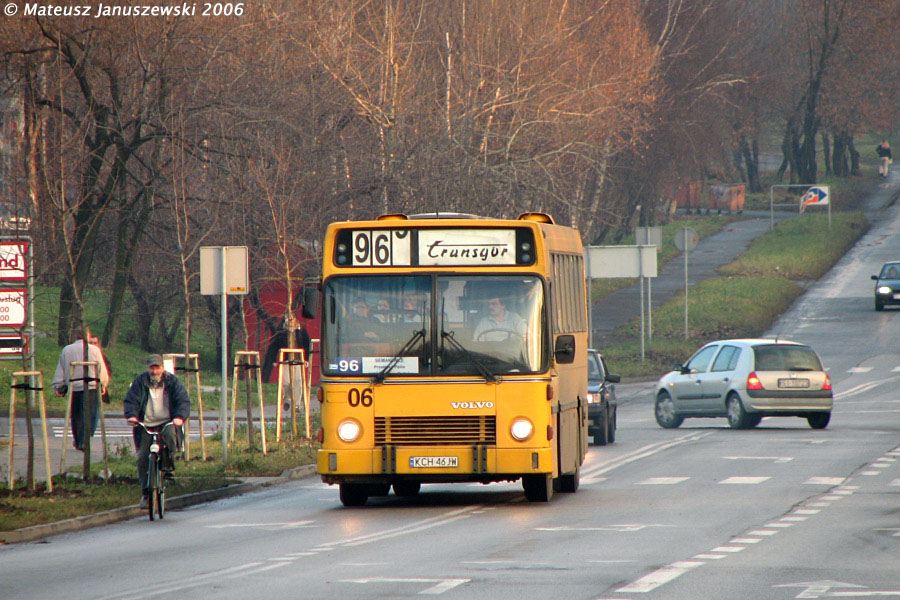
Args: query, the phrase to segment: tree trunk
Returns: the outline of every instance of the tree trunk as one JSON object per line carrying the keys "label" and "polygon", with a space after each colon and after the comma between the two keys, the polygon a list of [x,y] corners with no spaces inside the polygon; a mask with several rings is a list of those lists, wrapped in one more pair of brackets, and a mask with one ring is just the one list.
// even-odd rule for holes
{"label": "tree trunk", "polygon": [[822,140],[824,155],[824,162],[826,169],[826,175],[830,175],[833,173],[832,164],[832,159],[830,139],[827,131],[823,131],[821,136]]}

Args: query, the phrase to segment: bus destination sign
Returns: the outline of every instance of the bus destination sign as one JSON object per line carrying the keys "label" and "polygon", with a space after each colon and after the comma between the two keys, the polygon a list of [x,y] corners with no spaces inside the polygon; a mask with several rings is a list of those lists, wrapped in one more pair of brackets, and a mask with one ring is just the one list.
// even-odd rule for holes
{"label": "bus destination sign", "polygon": [[[338,266],[369,267],[426,266],[444,267],[449,266],[515,266],[523,263],[521,251],[517,255],[517,238],[530,237],[530,230],[509,228],[500,229],[482,228],[422,228],[418,229],[371,229],[349,230],[343,242],[339,237],[336,247],[335,261]],[[530,265],[533,255],[532,242],[525,242],[529,251],[525,263]]]}

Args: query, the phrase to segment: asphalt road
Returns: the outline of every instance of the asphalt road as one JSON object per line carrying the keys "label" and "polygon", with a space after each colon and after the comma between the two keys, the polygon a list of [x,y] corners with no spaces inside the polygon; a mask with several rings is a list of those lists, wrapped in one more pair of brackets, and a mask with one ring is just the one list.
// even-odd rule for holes
{"label": "asphalt road", "polygon": [[883,210],[879,225],[777,323],[771,334],[811,344],[820,352],[836,387],[835,411],[828,429],[816,432],[798,418],[765,419],[756,430],[731,431],[723,419],[693,419],[674,431],[659,429],[652,417],[652,384],[622,385],[617,443],[591,449],[577,494],[557,494],[549,504],[526,503],[518,484],[424,486],[418,498],[377,497],[361,508],[342,508],[336,490],[311,478],[168,514],[162,523],[143,518],[32,543],[0,547],[0,598],[247,598],[409,598],[438,595],[448,598],[694,599],[900,597],[900,355],[900,310],[874,311],[870,276],[900,248],[900,207]]}

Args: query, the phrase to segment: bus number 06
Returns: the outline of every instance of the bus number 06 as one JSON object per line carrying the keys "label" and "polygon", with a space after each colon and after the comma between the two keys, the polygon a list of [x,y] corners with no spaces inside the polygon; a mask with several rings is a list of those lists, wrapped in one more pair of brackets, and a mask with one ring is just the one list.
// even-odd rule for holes
{"label": "bus number 06", "polygon": [[361,405],[364,407],[370,407],[373,403],[373,395],[371,389],[364,389],[361,391],[355,388],[350,388],[348,395],[348,402],[351,407],[356,407]]}

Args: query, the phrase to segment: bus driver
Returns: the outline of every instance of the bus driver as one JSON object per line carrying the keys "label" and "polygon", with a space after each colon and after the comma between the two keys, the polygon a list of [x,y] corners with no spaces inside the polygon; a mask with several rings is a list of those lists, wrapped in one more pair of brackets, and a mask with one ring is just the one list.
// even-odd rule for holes
{"label": "bus driver", "polygon": [[473,338],[475,342],[486,341],[490,342],[505,341],[516,338],[520,341],[524,338],[526,327],[524,319],[514,312],[507,310],[505,302],[499,296],[495,295],[488,298],[487,306],[489,314],[482,318],[476,327]]}

